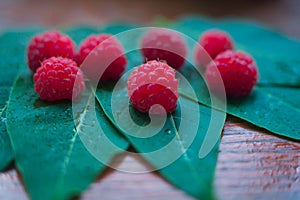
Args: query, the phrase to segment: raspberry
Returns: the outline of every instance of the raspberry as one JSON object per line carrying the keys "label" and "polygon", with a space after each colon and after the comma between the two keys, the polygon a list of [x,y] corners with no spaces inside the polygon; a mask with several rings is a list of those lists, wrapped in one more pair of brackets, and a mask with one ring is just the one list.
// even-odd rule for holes
{"label": "raspberry", "polygon": [[112,36],[108,34],[101,34],[99,35],[92,35],[88,37],[88,38],[81,42],[79,49],[79,51],[75,59],[78,65],[82,64],[82,63],[84,60],[92,50],[96,47],[102,42]]}
{"label": "raspberry", "polygon": [[[231,38],[227,33],[217,30],[210,30],[205,32],[204,32],[200,38],[199,43],[200,46],[195,47],[195,53],[194,55],[196,63],[201,67],[204,69],[210,60],[215,58],[218,54],[227,50],[231,50],[235,47]],[[211,58],[212,59],[207,59],[207,53]]]}
{"label": "raspberry", "polygon": [[74,43],[69,36],[60,33],[56,31],[49,31],[35,36],[34,36],[30,42],[28,47],[27,56],[29,68],[34,72],[41,66],[41,62],[48,58],[52,57],[53,56],[59,56],[73,59],[75,52],[75,45]]}
{"label": "raspberry", "polygon": [[[148,112],[153,105],[158,104],[164,107],[167,112],[171,112],[175,110],[177,106],[178,92],[178,82],[175,77],[175,73],[173,69],[167,64],[163,62],[153,60],[141,65],[132,72],[128,79],[128,83],[127,88],[131,103],[133,107],[142,112]],[[161,110],[155,111],[155,108],[153,112],[155,114],[161,114]]]}
{"label": "raspberry", "polygon": [[238,98],[248,96],[251,92],[258,79],[258,73],[256,65],[252,57],[244,52],[235,52],[228,50],[216,56],[215,60],[208,65],[205,75],[208,84],[212,90],[216,92],[220,89],[220,85],[217,79],[217,72],[219,72],[223,81],[227,97],[232,98]]}
{"label": "raspberry", "polygon": [[[86,58],[88,60],[83,65],[90,65],[83,68],[83,72],[92,80],[99,80],[99,75],[103,74],[100,79],[101,81],[114,80],[118,79],[122,74],[125,70],[127,64],[127,60],[124,55],[124,51],[122,46],[120,42],[116,38],[111,35],[107,34],[102,34],[98,35],[92,35],[82,42],[80,46],[79,51],[76,57],[76,61],[80,66]],[[89,56],[92,52],[94,54]]]}
{"label": "raspberry", "polygon": [[[67,58],[57,57],[52,57],[47,59],[42,62],[41,67],[37,69],[36,73],[34,75],[34,87],[35,91],[39,94],[41,99],[51,101],[59,100],[64,99],[68,99],[72,100],[72,94],[74,98],[78,97],[80,93],[84,90],[85,86],[82,73],[80,69],[78,68],[76,63],[72,60]],[[74,83],[76,79],[76,84]]]}
{"label": "raspberry", "polygon": [[169,65],[175,69],[181,68],[184,64],[187,53],[187,49],[186,44],[183,37],[178,33],[174,31],[166,29],[160,28],[155,28],[144,35],[141,42],[141,49],[142,53],[146,60],[161,60],[166,61],[168,65]]}

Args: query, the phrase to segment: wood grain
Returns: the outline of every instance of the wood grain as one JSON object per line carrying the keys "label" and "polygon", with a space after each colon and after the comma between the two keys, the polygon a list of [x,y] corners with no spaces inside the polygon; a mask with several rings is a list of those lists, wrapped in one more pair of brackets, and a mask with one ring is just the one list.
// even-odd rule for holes
{"label": "wood grain", "polygon": [[[253,20],[263,23],[287,35],[300,39],[300,28],[299,24],[300,18],[300,0],[230,0],[226,1],[218,0],[203,1],[197,0],[173,0],[170,6],[170,1],[164,0],[141,1],[137,0],[98,0],[73,1],[63,0],[42,1],[34,0],[9,0],[0,2],[0,31],[13,27],[43,26],[56,27],[70,26],[80,24],[87,24],[98,26],[114,21],[141,23],[150,23],[159,16],[169,19],[175,19],[183,15],[196,14],[203,15],[219,19],[225,17],[235,17]],[[300,199],[300,143],[283,138],[277,137],[264,130],[258,128],[235,118],[229,117],[225,126],[221,143],[215,182],[216,192],[220,200],[239,199]],[[136,174],[130,174],[110,169],[98,178],[78,199],[154,199],[194,199],[181,191],[175,188],[156,173]],[[20,177],[13,165],[8,170],[0,174],[0,200],[24,200],[28,198]],[[123,155],[116,160],[121,167],[132,168],[148,168],[147,164],[142,158]]]}
{"label": "wood grain", "polygon": [[[263,130],[257,128],[241,120],[231,117],[227,122],[224,128],[216,173],[215,186],[217,194],[220,200],[239,199],[300,199],[300,143],[277,137]],[[194,199],[181,191],[175,188],[156,173],[133,174],[109,169],[94,182],[82,195],[79,199],[109,199],[114,200],[121,199],[155,199],[159,200],[168,199]],[[20,177],[15,168],[12,168],[7,171],[0,174],[0,199],[28,199],[27,195],[23,187]],[[118,158],[121,167],[132,169],[137,168],[146,168],[150,166],[140,157],[134,157],[125,155]]]}

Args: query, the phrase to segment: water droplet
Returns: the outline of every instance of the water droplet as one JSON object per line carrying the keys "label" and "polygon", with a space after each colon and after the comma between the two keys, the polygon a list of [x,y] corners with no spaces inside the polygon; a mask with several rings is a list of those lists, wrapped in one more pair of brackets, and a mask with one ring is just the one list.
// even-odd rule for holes
{"label": "water droplet", "polygon": [[1,122],[4,123],[6,122],[6,118],[5,117],[1,117]]}
{"label": "water droplet", "polygon": [[197,158],[197,156],[195,152],[191,149],[187,149],[184,154],[183,157],[188,160],[195,160],[193,159]]}
{"label": "water droplet", "polygon": [[173,133],[173,131],[169,129],[166,129],[165,132],[167,135],[172,135]]}

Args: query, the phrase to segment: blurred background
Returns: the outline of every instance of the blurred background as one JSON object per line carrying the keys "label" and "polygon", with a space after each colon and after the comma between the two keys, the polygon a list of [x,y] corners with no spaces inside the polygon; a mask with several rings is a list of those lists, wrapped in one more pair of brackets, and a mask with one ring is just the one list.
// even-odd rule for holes
{"label": "blurred background", "polygon": [[100,26],[107,23],[114,22],[127,22],[144,24],[149,25],[154,21],[160,19],[174,20],[187,15],[199,15],[217,19],[224,18],[237,18],[257,21],[283,33],[295,38],[300,38],[300,0],[170,0],[75,0],[71,1],[65,0],[53,0],[49,1],[33,0],[0,0],[0,30],[4,30],[8,28],[15,27],[42,26],[59,27],[63,27],[81,24],[86,24]]}

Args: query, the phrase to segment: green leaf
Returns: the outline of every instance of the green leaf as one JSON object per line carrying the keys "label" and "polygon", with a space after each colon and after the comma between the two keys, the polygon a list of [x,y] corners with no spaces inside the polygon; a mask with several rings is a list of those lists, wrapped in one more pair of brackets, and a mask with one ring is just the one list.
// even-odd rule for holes
{"label": "green leaf", "polygon": [[[196,18],[187,18],[178,23],[175,28],[189,35],[195,39],[200,35],[202,31],[212,28],[218,28],[229,32],[233,37],[236,42],[237,49],[244,50],[253,55],[257,62],[260,74],[260,81],[249,98],[228,101],[226,112],[230,114],[245,120],[279,135],[299,140],[300,138],[300,132],[297,126],[300,119],[300,108],[298,104],[300,97],[300,60],[298,53],[300,50],[300,43],[291,39],[285,37],[275,32],[254,24],[235,21],[209,22]],[[210,96],[204,82],[200,80],[201,76],[188,64],[181,72],[191,83],[196,91],[200,91],[197,94],[199,103],[210,106]],[[180,92],[189,98],[191,96],[184,91]],[[193,45],[189,44],[190,51],[193,51]]]}
{"label": "green leaf", "polygon": [[[269,92],[268,88],[256,87],[253,93],[249,97],[242,100],[237,100],[229,102],[227,109],[228,113],[250,122],[255,125],[266,129],[276,134],[298,140],[300,140],[300,131],[298,125],[299,120],[300,122],[300,109],[299,105],[294,105],[290,103],[286,99],[290,97],[283,97],[275,93]],[[299,90],[292,94],[298,99],[300,98],[300,90]],[[285,89],[282,90],[285,91]]]}
{"label": "green leaf", "polygon": [[[259,83],[270,85],[282,85],[287,87],[300,86],[300,59],[299,55],[300,49],[300,42],[286,37],[274,31],[268,29],[256,24],[243,21],[232,20],[216,21],[208,20],[200,18],[184,18],[175,25],[171,27],[187,35],[197,41],[204,30],[205,31],[214,28],[220,29],[228,32],[233,38],[236,44],[236,49],[250,53],[255,58],[260,74]],[[194,48],[193,44],[189,44],[190,53],[192,53]]]}
{"label": "green leaf", "polygon": [[[219,113],[223,118],[222,124],[215,123],[213,132],[208,131],[210,123],[215,122],[211,115],[211,109],[188,99],[184,97],[180,97],[180,104],[175,112],[166,116],[166,119],[160,116],[149,116],[134,109],[128,104],[128,99],[126,87],[123,87],[127,79],[126,75],[121,78],[117,84],[111,83],[102,84],[96,91],[96,97],[105,113],[111,121],[128,139],[138,152],[154,166],[153,170],[158,169],[161,174],[174,185],[192,195],[201,199],[214,199],[213,185],[214,173],[217,161],[219,141],[219,137],[223,127],[225,116],[223,113]],[[204,158],[199,158],[199,153],[200,149],[204,143],[206,136],[213,133],[217,134],[215,144],[209,154]],[[201,120],[194,113],[199,112]]]}
{"label": "green leaf", "polygon": [[264,86],[260,86],[260,88],[266,90],[270,95],[275,96],[280,99],[285,99],[283,100],[291,106],[297,108],[299,108],[300,96],[299,92],[299,88],[298,87],[292,88],[288,87],[276,87]]}
{"label": "green leaf", "polygon": [[[229,100],[227,106],[227,113],[247,121],[255,125],[266,129],[276,134],[299,140],[300,138],[300,132],[298,127],[298,123],[300,119],[300,108],[298,103],[300,99],[300,90],[296,88],[274,87],[268,86],[256,86],[250,96],[243,99]],[[211,105],[209,93],[204,81],[201,81],[201,76],[189,65],[188,65],[180,71],[190,82],[195,90],[198,91],[197,96],[199,98],[194,101],[209,106]],[[181,89],[180,93],[185,96],[193,99],[190,94]]]}
{"label": "green leaf", "polygon": [[8,136],[5,123],[6,119],[5,113],[6,107],[0,112],[0,151],[0,171],[4,170],[9,164],[12,161],[13,157],[13,153],[11,147],[10,141]]}
{"label": "green leaf", "polygon": [[293,40],[282,35],[276,32],[262,27],[254,24],[250,24],[238,22],[228,22],[220,24],[220,28],[229,32],[235,40],[237,44],[237,48],[245,51],[251,54],[256,60],[259,70],[260,74],[260,78],[259,83],[270,84],[292,85],[296,85],[300,86],[300,59],[299,55],[300,49],[300,42]]}
{"label": "green leaf", "polygon": [[92,34],[97,34],[101,31],[98,28],[89,26],[81,26],[83,25],[74,27],[64,30],[62,30],[65,34],[69,35],[72,39],[78,46],[79,47],[80,42],[85,39]]}
{"label": "green leaf", "polygon": [[[77,105],[77,110],[82,112],[74,112],[72,118],[72,106],[70,101],[63,101],[51,103],[40,100],[33,88],[32,74],[25,73],[18,78],[13,88],[10,96],[10,100],[7,112],[7,122],[8,130],[12,143],[13,149],[15,153],[15,161],[17,166],[20,171],[26,187],[32,199],[68,199],[78,194],[94,181],[98,174],[106,168],[106,164],[117,154],[128,147],[128,142],[121,137],[113,126],[112,126],[98,107],[97,117],[92,114],[94,96],[85,96],[90,93],[84,93],[82,97],[87,97],[88,101],[78,100]],[[110,138],[120,150],[107,151],[111,144],[103,142],[106,137]],[[102,125],[103,133],[94,133],[97,119]],[[101,157],[104,162],[100,163],[95,157]],[[86,147],[87,142],[83,144],[82,139],[90,143],[90,147]],[[90,150],[92,145],[96,146],[91,154],[88,150]]]}
{"label": "green leaf", "polygon": [[[176,112],[168,114],[166,118],[162,118],[158,116],[149,116],[132,108],[124,99],[128,101],[126,86],[126,82],[128,73],[132,68],[141,64],[143,60],[139,51],[131,51],[139,46],[139,39],[143,31],[138,29],[137,31],[118,35],[118,37],[124,46],[125,50],[129,51],[127,55],[128,61],[127,73],[118,81],[117,86],[112,82],[101,85],[96,92],[96,96],[104,112],[111,121],[127,138],[139,153],[149,161],[153,166],[152,170],[159,169],[159,172],[174,185],[192,195],[198,198],[205,199],[214,199],[213,184],[214,174],[217,161],[219,139],[225,119],[225,113],[214,110],[221,118],[212,119],[212,109],[206,107],[198,104],[185,97],[180,97],[180,104]],[[119,33],[132,27],[120,26],[109,26],[102,30],[108,33]],[[199,158],[199,150],[203,148],[210,153],[204,158]],[[200,112],[201,120],[197,117],[193,118],[195,110]],[[214,124],[213,129],[209,128],[210,123],[219,120],[219,123]],[[212,140],[207,143],[207,137]],[[187,89],[186,85],[181,87]],[[188,128],[183,129],[184,126]]]}
{"label": "green leaf", "polygon": [[[4,170],[11,162],[13,159],[13,153],[10,142],[7,132],[5,123],[6,119],[6,112],[7,104],[9,96],[10,89],[13,83],[15,78],[19,72],[21,67],[24,63],[25,47],[27,42],[34,31],[25,32],[21,35],[16,31],[10,31],[5,33],[0,36],[0,54],[5,56],[0,62],[0,71],[1,69],[0,78],[0,162],[0,171]],[[15,56],[8,56],[13,55]]]}

